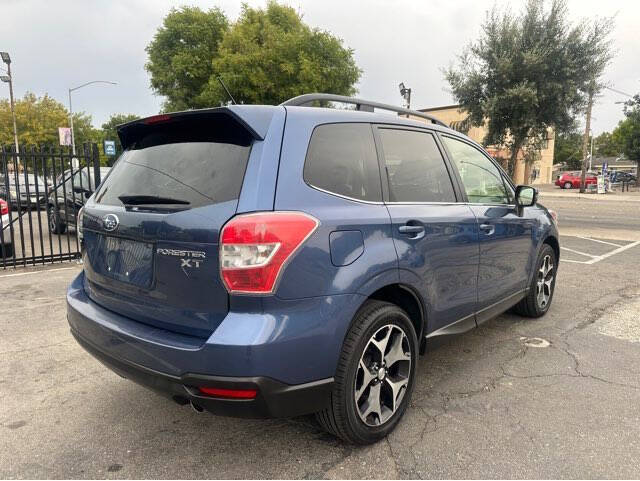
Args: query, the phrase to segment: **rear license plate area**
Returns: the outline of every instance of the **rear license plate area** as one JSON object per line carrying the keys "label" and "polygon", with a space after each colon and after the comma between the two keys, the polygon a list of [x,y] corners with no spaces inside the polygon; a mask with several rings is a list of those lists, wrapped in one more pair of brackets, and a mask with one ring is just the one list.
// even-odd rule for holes
{"label": "rear license plate area", "polygon": [[85,250],[92,269],[97,274],[125,283],[145,288],[151,287],[153,279],[153,243],[137,241],[104,235],[86,231],[84,237]]}

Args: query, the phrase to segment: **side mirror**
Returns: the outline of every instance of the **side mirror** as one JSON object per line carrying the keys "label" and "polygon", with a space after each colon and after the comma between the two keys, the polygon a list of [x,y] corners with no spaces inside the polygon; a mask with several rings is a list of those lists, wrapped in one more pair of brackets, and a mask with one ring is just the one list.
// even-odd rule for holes
{"label": "side mirror", "polygon": [[538,191],[533,187],[525,185],[520,185],[516,187],[515,196],[516,204],[519,209],[535,205],[537,203]]}

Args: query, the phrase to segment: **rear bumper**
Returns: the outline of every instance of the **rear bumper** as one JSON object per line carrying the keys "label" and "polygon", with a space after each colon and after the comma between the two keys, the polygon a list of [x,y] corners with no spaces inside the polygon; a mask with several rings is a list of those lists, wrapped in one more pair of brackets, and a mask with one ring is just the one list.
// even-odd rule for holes
{"label": "rear bumper", "polygon": [[[67,292],[67,316],[73,335],[86,350],[116,373],[183,403],[190,401],[213,413],[242,417],[289,417],[318,411],[328,406],[333,379],[343,340],[353,315],[362,302],[361,295],[344,295],[302,299],[297,301],[263,300],[260,312],[230,312],[208,339],[187,336],[140,323],[103,308],[88,298],[83,288],[83,272],[72,283]],[[229,389],[256,389],[258,393],[254,400],[228,400],[202,395],[196,387],[215,387]]]}
{"label": "rear bumper", "polygon": [[[333,386],[333,378],[293,386],[282,383],[266,377],[250,377],[244,378],[185,374],[179,377],[172,376],[126,361],[112,357],[97,348],[72,329],[72,333],[79,344],[88,352],[110,369],[121,376],[172,399],[180,404],[191,403],[212,413],[226,416],[252,418],[292,417],[322,410],[328,406],[329,396]],[[212,387],[228,389],[255,389],[258,393],[254,399],[226,399],[207,396],[200,393],[196,387]]]}

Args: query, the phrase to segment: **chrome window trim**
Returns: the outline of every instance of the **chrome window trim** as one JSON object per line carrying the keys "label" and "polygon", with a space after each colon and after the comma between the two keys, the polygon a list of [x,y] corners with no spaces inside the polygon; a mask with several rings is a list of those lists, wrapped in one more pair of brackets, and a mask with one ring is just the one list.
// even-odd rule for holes
{"label": "chrome window trim", "polygon": [[384,205],[384,202],[380,201],[369,201],[361,199],[354,198],[333,192],[329,191],[313,185],[306,181],[303,182],[312,189],[327,194],[344,199],[360,203],[376,205]]}
{"label": "chrome window trim", "polygon": [[516,208],[516,204],[488,203],[453,202],[395,202],[373,201],[368,201],[346,196],[320,188],[313,185],[305,181],[305,185],[312,189],[323,193],[354,202],[373,205],[458,205],[481,206],[494,206]]}

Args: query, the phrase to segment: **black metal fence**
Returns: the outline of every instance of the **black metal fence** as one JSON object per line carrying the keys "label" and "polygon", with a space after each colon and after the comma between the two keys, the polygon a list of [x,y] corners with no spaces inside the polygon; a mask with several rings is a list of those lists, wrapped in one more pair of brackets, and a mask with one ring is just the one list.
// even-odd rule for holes
{"label": "black metal fence", "polygon": [[80,250],[75,229],[77,213],[98,185],[105,172],[100,166],[97,144],[87,144],[79,147],[74,155],[69,148],[62,147],[20,148],[18,153],[12,148],[0,148],[0,206],[2,214],[0,221],[0,268],[25,266],[67,261],[79,258]]}

